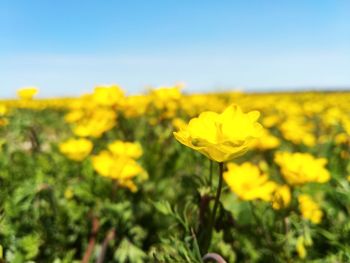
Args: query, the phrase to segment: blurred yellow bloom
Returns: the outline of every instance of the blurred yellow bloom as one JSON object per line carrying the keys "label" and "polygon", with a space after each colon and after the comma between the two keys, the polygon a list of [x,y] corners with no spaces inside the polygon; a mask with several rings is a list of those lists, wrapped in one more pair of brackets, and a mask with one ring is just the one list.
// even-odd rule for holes
{"label": "blurred yellow bloom", "polygon": [[108,149],[115,155],[122,156],[126,156],[132,158],[137,159],[142,156],[143,153],[141,145],[139,143],[125,142],[118,140],[108,145]]}
{"label": "blurred yellow bloom", "polygon": [[17,89],[17,94],[19,98],[26,100],[30,100],[38,93],[38,89],[34,87],[28,87],[26,88],[22,88],[18,90]]}
{"label": "blurred yellow bloom", "polygon": [[5,116],[7,114],[8,110],[8,109],[5,105],[1,104],[0,105],[0,116]]}
{"label": "blurred yellow bloom", "polygon": [[349,151],[345,150],[342,150],[340,153],[340,157],[343,159],[349,159],[350,156]]}
{"label": "blurred yellow bloom", "polygon": [[64,193],[64,197],[68,200],[72,199],[74,196],[74,190],[73,192],[72,188],[68,187],[65,191]]}
{"label": "blurred yellow bloom", "polygon": [[291,200],[291,193],[290,189],[288,185],[278,185],[276,188],[274,194],[273,192],[272,205],[273,209],[278,210],[286,207],[290,204]]}
{"label": "blurred yellow bloom", "polygon": [[124,98],[124,91],[117,85],[111,85],[109,86],[97,86],[94,91],[93,95],[93,99],[98,105],[105,106],[112,106],[118,104],[120,104]]}
{"label": "blurred yellow bloom", "polygon": [[303,259],[307,256],[307,252],[305,246],[304,238],[303,236],[299,236],[296,243],[296,250],[298,254],[299,258]]}
{"label": "blurred yellow bloom", "polygon": [[268,130],[264,129],[263,130],[261,137],[257,139],[253,142],[253,147],[260,150],[268,150],[276,148],[280,145],[280,141],[278,137],[272,135]]}
{"label": "blurred yellow bloom", "polygon": [[303,218],[310,220],[311,222],[315,224],[319,224],[321,222],[323,214],[322,210],[321,210],[319,205],[308,195],[304,194],[300,194],[298,197],[299,207]]}
{"label": "blurred yellow bloom", "polygon": [[268,173],[269,169],[269,165],[266,161],[262,160],[260,160],[258,164],[259,169],[263,172],[266,173]]}
{"label": "blurred yellow bloom", "polygon": [[262,119],[262,124],[265,126],[263,127],[270,128],[276,126],[280,121],[280,117],[277,115],[269,115],[267,116]]}
{"label": "blurred yellow bloom", "polygon": [[223,99],[218,96],[214,94],[194,94],[190,95],[186,95],[182,97],[181,104],[181,109],[185,111],[190,117],[198,116],[201,112],[211,110],[209,111],[219,112],[223,110],[227,107],[227,103],[225,103]]}
{"label": "blurred yellow bloom", "polygon": [[3,126],[7,126],[9,122],[8,123],[8,119],[4,118],[0,118],[0,127]]}
{"label": "blurred yellow bloom", "polygon": [[181,98],[181,92],[180,87],[176,86],[172,87],[162,87],[155,89],[151,90],[150,94],[153,102],[157,109],[164,109],[168,108],[170,110],[176,109],[177,107],[176,101],[177,103]]}
{"label": "blurred yellow bloom", "polygon": [[127,188],[132,192],[136,192],[138,189],[135,183],[131,180],[127,179],[128,180],[120,180],[118,181],[118,185],[121,187]]}
{"label": "blurred yellow bloom", "polygon": [[235,105],[230,105],[224,112],[220,114],[211,111],[201,113],[199,117],[191,119],[188,125],[179,131],[174,133],[175,138],[181,143],[203,154],[212,160],[219,162],[223,162],[231,160],[245,153],[249,148],[253,140],[259,137],[262,131],[262,127],[257,121],[260,115],[258,111],[252,111],[248,113],[243,113],[239,106]]}
{"label": "blurred yellow bloom", "polygon": [[154,105],[156,109],[160,111],[161,119],[167,119],[172,118],[175,116],[180,105],[181,93],[181,86],[175,86],[171,87],[159,87],[161,88],[151,90],[150,94],[149,95],[151,99],[152,104]]}
{"label": "blurred yellow bloom", "polygon": [[261,173],[258,167],[248,162],[246,162],[241,165],[238,165],[234,163],[227,163],[228,170],[223,175],[224,179],[231,189],[237,196],[243,200],[250,200],[261,199],[265,201],[270,201],[272,197],[272,193],[274,192],[276,187],[276,183],[269,181],[268,175]]}
{"label": "blurred yellow bloom", "polygon": [[87,157],[90,153],[92,151],[93,145],[91,141],[81,138],[83,139],[70,139],[60,144],[59,147],[60,151],[70,159],[76,161],[81,161]]}
{"label": "blurred yellow bloom", "polygon": [[349,142],[350,140],[350,135],[349,135],[346,133],[340,133],[336,135],[334,140],[337,145],[345,144]]}
{"label": "blurred yellow bloom", "polygon": [[187,124],[186,123],[183,119],[179,118],[175,118],[172,120],[172,124],[176,131],[178,131],[182,129],[185,129]]}
{"label": "blurred yellow bloom", "polygon": [[314,134],[313,133],[313,128],[311,123],[307,123],[301,118],[289,116],[285,122],[281,124],[280,128],[283,135],[286,139],[296,144],[303,144],[310,147],[315,145],[316,143],[316,139]]}
{"label": "blurred yellow bloom", "polygon": [[129,96],[125,98],[124,102],[121,106],[121,110],[122,110],[125,116],[130,118],[132,117],[136,117],[141,116],[145,114],[149,105],[150,100],[149,96],[141,95],[132,95],[134,96]]}
{"label": "blurred yellow bloom", "polygon": [[84,117],[84,112],[81,110],[74,110],[66,114],[64,118],[67,123],[74,123],[80,120]]}
{"label": "blurred yellow bloom", "polygon": [[277,152],[275,156],[275,161],[281,168],[281,172],[283,176],[290,185],[301,185],[310,182],[324,183],[330,180],[330,172],[324,167],[327,163],[327,159],[323,158],[314,158],[311,154],[305,153],[297,153],[281,152]]}
{"label": "blurred yellow bloom", "polygon": [[328,109],[327,110],[327,111],[323,113],[322,118],[322,122],[323,120],[324,125],[329,126],[333,126],[337,125],[340,121],[343,114],[341,109],[337,107],[332,107]]}
{"label": "blurred yellow bloom", "polygon": [[85,116],[81,120],[77,122],[73,129],[74,134],[80,137],[93,137],[97,138],[114,127],[116,124],[116,120],[117,116],[116,112],[110,109],[102,108],[97,108]]}
{"label": "blurred yellow bloom", "polygon": [[110,178],[117,181],[119,186],[127,188],[133,192],[137,191],[137,187],[132,179],[137,176],[142,180],[147,179],[147,173],[136,161],[143,153],[141,145],[137,143],[119,141],[115,141],[108,145],[108,150],[101,151],[99,154],[92,157],[92,161],[94,169],[102,176]]}
{"label": "blurred yellow bloom", "polygon": [[118,179],[123,180],[130,179],[143,172],[142,167],[133,159],[126,156],[115,156],[108,151],[102,151],[97,155],[92,158],[94,168],[100,175],[114,179]]}
{"label": "blurred yellow bloom", "polygon": [[343,127],[346,133],[350,136],[350,120],[349,119],[345,119],[343,122]]}

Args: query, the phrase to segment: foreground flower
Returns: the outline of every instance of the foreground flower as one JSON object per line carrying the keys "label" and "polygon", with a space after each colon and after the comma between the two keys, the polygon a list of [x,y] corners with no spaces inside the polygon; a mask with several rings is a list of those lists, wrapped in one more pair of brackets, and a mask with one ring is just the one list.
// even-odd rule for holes
{"label": "foreground flower", "polygon": [[261,173],[258,167],[248,162],[246,162],[241,165],[238,165],[234,163],[227,163],[228,171],[223,173],[224,179],[231,189],[237,196],[243,200],[253,200],[260,199],[266,201],[270,201],[272,197],[272,193],[275,191],[277,184],[269,180],[268,174]]}
{"label": "foreground flower", "polygon": [[321,221],[323,214],[322,210],[321,210],[319,205],[308,195],[304,194],[302,194],[298,196],[298,200],[301,213],[303,218],[310,220],[311,222],[315,224],[319,224]]}
{"label": "foreground flower", "polygon": [[257,121],[260,115],[259,111],[252,111],[248,113],[243,113],[239,106],[233,104],[227,108],[220,114],[208,111],[200,114],[199,117],[191,119],[187,126],[179,131],[174,133],[175,138],[181,143],[203,154],[212,160],[219,162],[226,162],[244,154],[248,150],[251,145],[252,141],[260,136],[262,130],[262,126]]}
{"label": "foreground flower", "polygon": [[60,152],[61,152],[65,155],[70,159],[76,161],[81,161],[87,157],[90,153],[93,147],[93,146],[92,142],[86,139],[69,139],[59,145]]}
{"label": "foreground flower", "polygon": [[30,100],[38,93],[38,89],[34,87],[29,87],[27,88],[22,88],[18,90],[17,89],[17,94],[19,98],[26,100]]}
{"label": "foreground flower", "polygon": [[283,176],[290,185],[300,185],[311,182],[324,183],[330,180],[330,176],[329,171],[324,167],[327,163],[327,159],[323,158],[314,158],[311,154],[305,153],[296,153],[282,152],[278,152],[275,156],[275,162],[281,167],[281,171]]}

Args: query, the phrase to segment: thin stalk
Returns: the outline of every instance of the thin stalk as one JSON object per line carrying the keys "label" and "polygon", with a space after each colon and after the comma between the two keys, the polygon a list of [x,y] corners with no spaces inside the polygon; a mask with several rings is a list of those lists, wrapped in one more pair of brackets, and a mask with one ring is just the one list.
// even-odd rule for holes
{"label": "thin stalk", "polygon": [[96,263],[103,263],[106,255],[108,244],[109,246],[110,241],[112,241],[115,237],[116,233],[115,228],[111,228],[107,233],[105,238],[102,244],[101,248],[100,253],[96,260]]}
{"label": "thin stalk", "polygon": [[[219,180],[214,203],[213,209],[209,215],[206,221],[201,224],[199,228],[199,241],[201,253],[204,254],[208,253],[208,250],[210,246],[213,233],[215,225],[216,213],[218,209],[220,201],[220,197],[222,189],[223,179],[223,163],[219,163]],[[201,208],[202,212],[201,216],[204,221],[205,219],[203,210],[205,209],[205,206],[209,208],[208,204],[201,203]],[[207,202],[213,199],[210,198],[208,201],[208,199],[204,199],[200,200],[203,202],[205,201]]]}
{"label": "thin stalk", "polygon": [[95,217],[93,217],[92,222],[92,228],[89,241],[88,246],[85,252],[82,260],[81,263],[87,263],[89,262],[95,246],[96,240],[96,236],[97,236],[100,225],[99,220]]}
{"label": "thin stalk", "polygon": [[207,253],[210,246],[213,233],[215,226],[216,213],[220,202],[220,198],[222,189],[223,177],[223,163],[219,163],[219,180],[215,198],[214,205],[211,215],[209,223],[208,235],[206,240],[202,249],[203,254]]}
{"label": "thin stalk", "polygon": [[209,174],[209,186],[212,187],[212,181],[213,167],[213,161],[212,160],[208,160],[210,161]]}
{"label": "thin stalk", "polygon": [[211,227],[212,229],[215,223],[216,213],[217,210],[219,205],[222,188],[223,180],[223,164],[221,161],[219,164],[219,181],[215,198],[215,201],[212,214],[211,223]]}

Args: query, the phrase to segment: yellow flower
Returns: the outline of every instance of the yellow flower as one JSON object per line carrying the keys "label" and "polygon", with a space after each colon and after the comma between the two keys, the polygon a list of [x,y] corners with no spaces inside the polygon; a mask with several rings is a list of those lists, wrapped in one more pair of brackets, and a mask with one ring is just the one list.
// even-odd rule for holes
{"label": "yellow flower", "polygon": [[278,185],[273,195],[272,201],[272,205],[273,209],[278,210],[282,208],[286,207],[290,204],[291,200],[291,193],[290,189],[288,185]]}
{"label": "yellow flower", "polygon": [[314,146],[316,143],[316,139],[314,133],[313,135],[313,130],[312,123],[308,123],[306,122],[301,118],[300,118],[289,116],[285,122],[281,124],[280,128],[283,135],[286,139],[294,143],[295,144],[300,144],[302,143],[310,147]]}
{"label": "yellow flower", "polygon": [[5,116],[7,114],[8,110],[6,106],[2,104],[0,104],[0,116]]}
{"label": "yellow flower", "polygon": [[144,115],[146,112],[149,105],[150,100],[149,96],[139,95],[132,95],[134,96],[129,96],[125,98],[124,103],[120,106],[122,106],[122,109],[121,109],[126,117],[129,118],[140,116]]}
{"label": "yellow flower", "polygon": [[128,180],[120,180],[118,181],[118,185],[122,187],[127,188],[132,192],[136,192],[138,189],[135,183],[131,180],[127,179]]}
{"label": "yellow flower", "polygon": [[9,122],[8,119],[4,118],[0,118],[0,127],[5,126],[7,126]]}
{"label": "yellow flower", "polygon": [[132,180],[134,177],[139,176],[140,180],[148,179],[147,172],[137,163],[135,159],[139,158],[143,154],[141,146],[139,143],[126,142],[120,141],[115,141],[108,145],[108,150],[102,151],[97,155],[92,157],[92,161],[94,169],[102,176],[110,178],[117,181],[119,186],[127,188],[133,192],[137,191],[137,187]]}
{"label": "yellow flower", "polygon": [[60,151],[70,159],[74,160],[75,161],[81,161],[87,157],[91,151],[93,147],[93,146],[92,142],[86,139],[70,139],[60,144],[59,147]]}
{"label": "yellow flower", "polygon": [[280,121],[280,117],[276,115],[270,115],[268,116],[267,116],[262,119],[262,124],[263,122],[264,127],[270,128],[276,126]]}
{"label": "yellow flower", "polygon": [[18,90],[17,91],[17,95],[22,99],[26,100],[30,100],[38,93],[38,89],[34,87],[28,87],[26,88],[22,88]]}
{"label": "yellow flower", "polygon": [[281,167],[281,171],[283,176],[290,185],[301,185],[310,182],[324,183],[330,180],[330,175],[328,171],[325,167],[327,163],[327,159],[323,158],[316,158],[311,155],[307,153],[296,153],[282,152],[278,152],[275,156],[275,162]]}
{"label": "yellow flower", "polygon": [[253,144],[253,147],[261,150],[267,150],[276,148],[280,145],[280,141],[278,137],[273,136],[268,130],[264,129],[263,130],[262,134],[260,138],[255,140]]}
{"label": "yellow flower", "polygon": [[111,152],[107,151],[102,151],[97,155],[92,157],[93,166],[96,171],[101,175],[115,180],[119,180],[120,182],[124,182],[131,179],[136,176],[141,174],[145,172],[141,166],[133,159],[129,157],[125,156],[114,156]]}
{"label": "yellow flower", "polygon": [[93,99],[98,105],[105,106],[110,106],[115,105],[121,102],[124,98],[124,93],[122,89],[117,85],[112,85],[108,86],[97,86],[94,91],[93,95]]}
{"label": "yellow flower", "polygon": [[72,188],[68,187],[65,191],[64,193],[64,197],[68,200],[71,200],[74,196],[74,192]]}
{"label": "yellow flower", "polygon": [[298,197],[299,207],[303,218],[310,220],[311,222],[315,224],[319,224],[321,221],[323,214],[322,210],[321,210],[319,205],[308,195],[304,194],[300,194]]}
{"label": "yellow flower", "polygon": [[296,250],[300,258],[303,259],[307,256],[307,251],[306,251],[304,238],[303,236],[299,236],[296,243]]}
{"label": "yellow flower", "polygon": [[179,118],[175,118],[172,120],[172,124],[176,131],[178,131],[182,129],[185,129],[186,127],[186,123],[183,119]]}
{"label": "yellow flower", "polygon": [[181,99],[181,89],[178,85],[173,87],[159,87],[161,88],[151,90],[150,94],[154,104],[156,108],[161,109],[174,109],[178,108],[176,103]]}
{"label": "yellow flower", "polygon": [[64,120],[68,123],[74,123],[80,120],[84,117],[84,112],[81,110],[74,110],[70,112],[65,115]]}
{"label": "yellow flower", "polygon": [[80,137],[89,137],[89,136],[97,138],[101,136],[103,133],[108,131],[113,128],[116,124],[116,120],[117,116],[116,112],[110,109],[100,108],[96,108],[93,112],[82,119],[76,124],[73,130],[74,134]]}
{"label": "yellow flower", "polygon": [[274,192],[276,187],[276,183],[269,181],[268,175],[261,173],[258,167],[248,162],[246,162],[241,165],[238,165],[234,163],[227,163],[228,170],[223,175],[224,179],[234,193],[243,200],[250,200],[261,199],[265,201],[270,201],[272,197],[272,193]]}
{"label": "yellow flower", "polygon": [[143,153],[141,145],[139,143],[125,142],[118,140],[108,145],[108,149],[115,155],[122,156],[126,156],[132,158],[137,159],[142,156]]}
{"label": "yellow flower", "polygon": [[337,145],[345,144],[349,142],[350,140],[350,135],[349,135],[346,133],[340,133],[336,135],[334,140]]}
{"label": "yellow flower", "polygon": [[191,119],[188,125],[179,131],[174,133],[175,138],[181,143],[203,154],[212,160],[219,162],[229,161],[244,154],[249,148],[252,141],[260,136],[262,130],[262,126],[257,121],[260,115],[258,111],[252,111],[248,113],[243,113],[239,106],[235,105],[230,105],[224,112],[220,114],[210,111],[201,113],[199,117]]}

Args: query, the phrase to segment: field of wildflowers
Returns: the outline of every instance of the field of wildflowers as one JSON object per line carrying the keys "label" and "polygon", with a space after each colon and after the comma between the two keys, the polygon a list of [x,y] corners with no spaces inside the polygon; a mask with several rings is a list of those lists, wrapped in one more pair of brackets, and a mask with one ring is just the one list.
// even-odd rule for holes
{"label": "field of wildflowers", "polygon": [[0,262],[50,262],[59,263],[82,262],[119,262],[123,263],[162,262],[350,262],[350,92],[253,93],[231,92],[200,94],[185,94],[180,86],[154,88],[141,95],[128,95],[117,85],[97,86],[91,93],[75,98],[36,99],[37,88],[25,88],[18,90],[18,100],[0,100]]}

